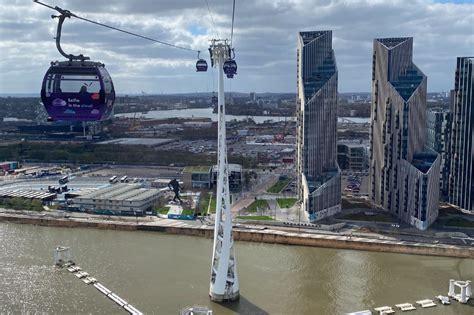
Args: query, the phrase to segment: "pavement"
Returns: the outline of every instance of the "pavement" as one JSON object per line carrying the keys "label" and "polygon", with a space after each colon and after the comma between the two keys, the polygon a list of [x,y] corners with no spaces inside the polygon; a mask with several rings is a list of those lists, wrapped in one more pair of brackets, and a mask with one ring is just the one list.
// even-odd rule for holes
{"label": "pavement", "polygon": [[[266,227],[256,224],[234,224],[234,228],[245,231],[249,231],[281,235],[284,236],[294,236],[332,240],[349,241],[368,243],[387,244],[450,249],[449,248],[474,251],[474,246],[467,246],[462,242],[454,244],[440,243],[427,242],[423,239],[401,239],[395,236],[391,237],[376,233],[355,233],[346,231],[340,232],[334,232],[324,231],[312,228],[290,227],[282,227],[272,226]],[[81,213],[67,213],[63,211],[53,211],[46,213],[41,213],[29,211],[19,211],[4,209],[0,209],[0,215],[3,217],[21,217],[25,216],[29,217],[59,219],[67,219],[79,221],[103,223],[108,222],[116,224],[136,224],[152,226],[208,229],[213,230],[213,225],[212,221],[208,219],[204,220],[186,221],[166,219],[151,216],[141,217],[126,217],[110,216],[92,215]]]}
{"label": "pavement", "polygon": [[241,210],[249,206],[255,199],[258,196],[267,191],[267,189],[278,181],[279,175],[271,173],[259,173],[257,178],[257,182],[252,186],[250,191],[244,193],[242,198],[241,198],[236,202],[232,205],[231,209],[233,216],[237,216]]}

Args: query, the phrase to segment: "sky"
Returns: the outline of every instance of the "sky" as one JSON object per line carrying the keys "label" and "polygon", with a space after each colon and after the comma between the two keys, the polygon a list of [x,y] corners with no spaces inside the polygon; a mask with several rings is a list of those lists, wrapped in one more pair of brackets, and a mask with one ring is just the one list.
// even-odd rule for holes
{"label": "sky", "polygon": [[[236,0],[236,7],[233,45],[235,49],[238,72],[234,79],[225,81],[226,91],[251,92],[296,92],[296,55],[297,35],[299,31],[333,30],[333,42],[339,73],[339,92],[370,92],[373,39],[383,37],[402,37],[409,36],[414,38],[414,62],[428,76],[428,92],[447,91],[453,88],[456,56],[474,56],[474,0]],[[91,60],[103,62],[111,75],[118,94],[145,92],[149,94],[166,93],[211,92],[217,89],[217,70],[200,73],[194,72],[197,53],[168,47],[75,19],[65,20],[62,37],[63,48],[68,53],[90,56]],[[208,0],[212,15],[212,19],[204,0],[99,0],[93,1],[71,0],[43,0],[48,4],[61,7],[84,17],[191,49],[204,51],[200,56],[209,59],[207,49],[211,38],[229,38],[232,13],[232,0]],[[56,49],[54,38],[58,21],[49,17],[56,12],[27,0],[0,0],[0,94],[39,92],[43,77],[51,61],[63,59]]]}

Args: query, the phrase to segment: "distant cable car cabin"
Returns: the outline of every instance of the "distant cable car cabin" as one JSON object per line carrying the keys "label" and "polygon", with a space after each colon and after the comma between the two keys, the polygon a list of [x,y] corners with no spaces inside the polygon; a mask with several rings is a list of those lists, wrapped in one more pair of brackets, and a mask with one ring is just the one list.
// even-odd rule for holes
{"label": "distant cable car cabin", "polygon": [[228,59],[230,60],[226,60],[223,65],[223,70],[227,77],[228,78],[233,78],[234,75],[237,74],[237,63],[232,59]]}
{"label": "distant cable car cabin", "polygon": [[199,72],[206,72],[208,68],[208,66],[207,61],[199,57],[200,53],[200,51],[198,51],[198,59],[196,63],[196,71]]}
{"label": "distant cable car cabin", "polygon": [[208,66],[206,60],[202,59],[199,59],[196,63],[196,71],[199,72],[206,72],[208,68]]}

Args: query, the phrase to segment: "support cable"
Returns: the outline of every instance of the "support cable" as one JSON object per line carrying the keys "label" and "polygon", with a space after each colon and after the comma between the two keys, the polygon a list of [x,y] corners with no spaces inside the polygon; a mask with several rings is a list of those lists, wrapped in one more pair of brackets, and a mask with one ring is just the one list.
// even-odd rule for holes
{"label": "support cable", "polygon": [[235,0],[233,0],[232,18],[231,31],[230,42],[230,46],[232,49],[233,45],[233,33],[234,25],[235,9]]}
{"label": "support cable", "polygon": [[44,3],[43,3],[38,0],[33,0],[33,2],[39,4],[56,11],[68,17],[72,17],[94,24],[101,26],[118,31],[124,33],[157,43],[171,47],[188,51],[199,52],[198,50],[176,45],[159,40],[128,31],[115,27],[98,22],[79,16],[67,10],[57,7],[53,7]]}
{"label": "support cable", "polygon": [[207,7],[213,26],[216,37],[218,38],[220,37],[217,31],[216,25],[215,25],[212,12],[209,5],[208,0],[205,0]]}

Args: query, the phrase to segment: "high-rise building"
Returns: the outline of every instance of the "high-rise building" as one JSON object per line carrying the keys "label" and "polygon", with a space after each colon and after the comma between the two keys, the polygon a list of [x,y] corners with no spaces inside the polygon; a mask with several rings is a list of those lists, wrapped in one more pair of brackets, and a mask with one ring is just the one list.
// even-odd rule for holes
{"label": "high-rise building", "polygon": [[249,98],[251,102],[255,102],[256,100],[256,93],[254,92],[250,92],[249,94]]}
{"label": "high-rise building", "polygon": [[372,80],[371,130],[370,175],[369,195],[374,205],[390,212],[402,220],[422,230],[426,229],[438,217],[439,183],[441,158],[438,153],[425,147],[426,139],[426,101],[427,79],[423,73],[412,61],[413,38],[383,38],[374,40]]}
{"label": "high-rise building", "polygon": [[455,86],[451,104],[452,120],[452,125],[450,147],[451,161],[449,179],[449,202],[457,206],[468,213],[474,214],[474,135],[474,73],[473,69],[474,57],[458,57],[455,78]]}
{"label": "high-rise building", "polygon": [[300,32],[298,38],[297,61],[297,154],[298,198],[302,205],[303,213],[307,220],[312,221],[321,219],[339,212],[341,208],[341,180],[340,171],[337,161],[337,89],[338,76],[335,56],[332,47],[332,31],[311,31],[309,32]]}
{"label": "high-rise building", "polygon": [[441,108],[432,108],[427,110],[427,119],[426,142],[427,147],[439,153],[441,157],[440,198],[447,201],[448,195],[448,184],[450,161],[449,146],[451,127],[451,113],[449,110]]}

